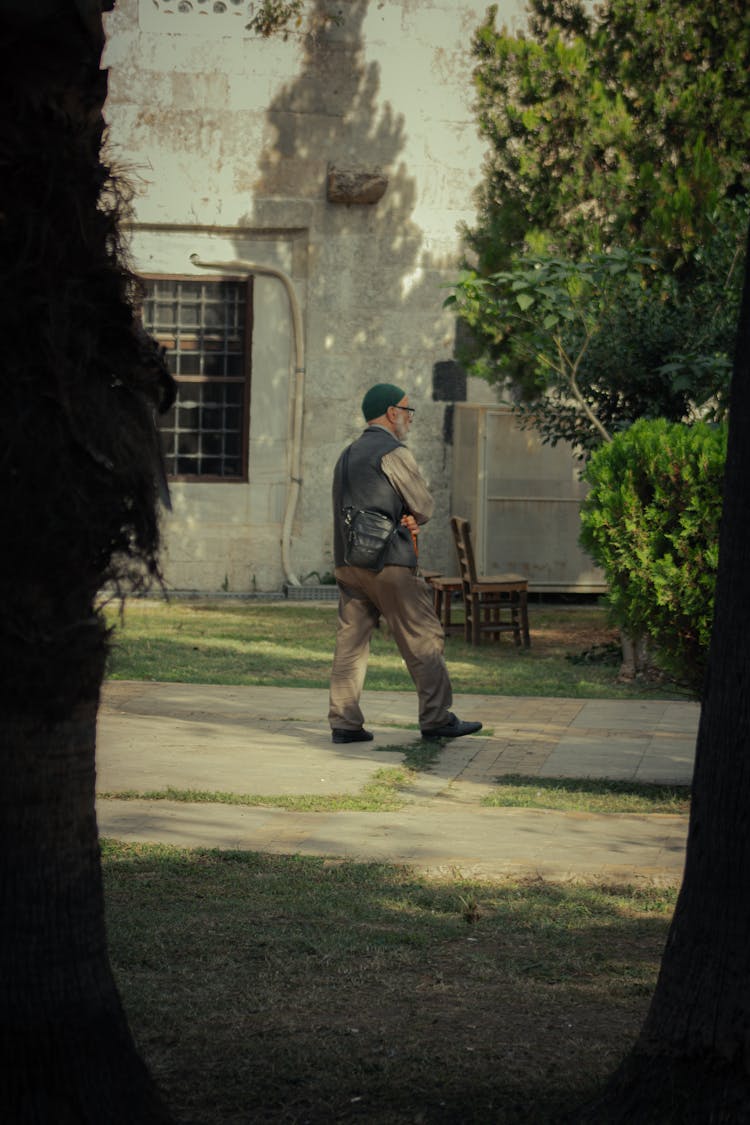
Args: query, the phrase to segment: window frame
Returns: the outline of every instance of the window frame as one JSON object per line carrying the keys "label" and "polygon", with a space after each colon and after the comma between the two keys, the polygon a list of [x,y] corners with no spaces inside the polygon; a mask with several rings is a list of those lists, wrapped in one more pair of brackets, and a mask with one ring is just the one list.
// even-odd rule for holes
{"label": "window frame", "polygon": [[[145,282],[184,282],[192,284],[231,282],[244,286],[245,292],[243,329],[244,340],[242,376],[173,375],[178,387],[183,384],[241,383],[244,389],[242,413],[241,450],[241,474],[235,475],[173,473],[167,469],[168,480],[173,482],[239,484],[249,482],[249,442],[252,382],[252,346],[254,325],[253,302],[253,275],[207,273],[198,275],[141,272],[138,276],[143,285],[142,302],[149,298],[145,288]],[[161,337],[158,332],[147,327],[145,328],[161,346],[165,346],[163,333]]]}

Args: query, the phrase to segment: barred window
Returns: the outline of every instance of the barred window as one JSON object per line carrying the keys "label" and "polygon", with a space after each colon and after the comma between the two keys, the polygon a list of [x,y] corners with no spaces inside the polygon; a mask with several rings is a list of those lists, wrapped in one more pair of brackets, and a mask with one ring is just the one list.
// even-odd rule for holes
{"label": "barred window", "polygon": [[166,349],[169,365],[178,385],[176,402],[160,423],[166,467],[172,479],[247,480],[252,309],[252,280],[212,279],[144,278],[145,294],[142,311],[143,325]]}

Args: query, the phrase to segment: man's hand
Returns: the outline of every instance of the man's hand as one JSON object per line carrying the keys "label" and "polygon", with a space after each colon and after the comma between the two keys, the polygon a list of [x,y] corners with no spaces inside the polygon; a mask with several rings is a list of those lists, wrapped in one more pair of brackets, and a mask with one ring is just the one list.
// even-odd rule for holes
{"label": "man's hand", "polygon": [[418,537],[420,529],[418,524],[414,516],[410,514],[405,514],[401,520],[401,524],[407,528],[410,532],[415,553],[418,557],[419,552],[418,543]]}

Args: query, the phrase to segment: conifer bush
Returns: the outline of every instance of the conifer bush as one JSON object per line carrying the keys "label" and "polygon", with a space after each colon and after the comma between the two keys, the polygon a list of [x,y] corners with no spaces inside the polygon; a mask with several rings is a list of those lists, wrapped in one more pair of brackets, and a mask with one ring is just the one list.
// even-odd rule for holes
{"label": "conifer bush", "polygon": [[593,453],[583,473],[591,488],[582,508],[581,544],[606,573],[613,621],[633,638],[648,638],[657,664],[697,696],[701,694],[713,616],[713,600],[718,560],[718,533],[721,514],[723,473],[726,454],[726,427],[699,423],[689,426],[659,419],[639,421]]}

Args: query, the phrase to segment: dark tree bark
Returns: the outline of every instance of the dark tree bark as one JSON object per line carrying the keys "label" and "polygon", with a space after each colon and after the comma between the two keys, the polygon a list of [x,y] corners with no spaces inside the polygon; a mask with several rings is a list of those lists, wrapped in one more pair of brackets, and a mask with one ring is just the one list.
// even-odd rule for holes
{"label": "dark tree bark", "polygon": [[104,586],[121,591],[156,574],[158,457],[153,413],[171,394],[169,377],[154,343],[137,332],[132,311],[132,279],[119,262],[117,189],[101,159],[106,73],[98,69],[103,44],[101,0],[0,0],[0,494],[2,498],[0,569],[0,1075],[0,1120],[17,1125],[147,1125],[170,1120],[135,1049],[112,976],[107,953],[94,795],[96,715],[107,649],[107,630],[97,606]]}
{"label": "dark tree bark", "polygon": [[728,447],[713,632],[697,743],[693,798],[684,878],[651,1006],[638,1040],[597,1101],[572,1117],[575,1122],[695,1125],[735,1125],[750,1121],[750,440],[750,253],[749,249],[732,382]]}

